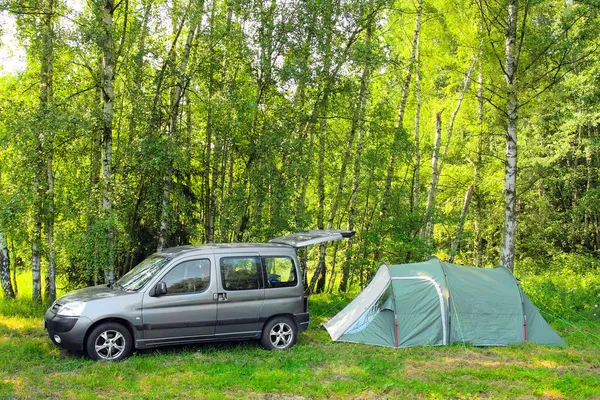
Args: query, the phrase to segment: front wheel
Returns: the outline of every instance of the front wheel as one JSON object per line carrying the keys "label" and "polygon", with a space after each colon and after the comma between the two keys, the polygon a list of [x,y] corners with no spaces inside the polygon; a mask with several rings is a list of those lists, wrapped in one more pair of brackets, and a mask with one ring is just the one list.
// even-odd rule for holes
{"label": "front wheel", "polygon": [[276,317],[271,320],[264,326],[261,341],[263,347],[268,350],[285,350],[291,347],[296,342],[297,330],[295,323],[287,317]]}
{"label": "front wheel", "polygon": [[131,335],[127,329],[119,323],[110,322],[104,323],[96,327],[90,334],[87,340],[86,347],[87,352],[90,357],[95,360],[114,361],[119,361],[129,356],[133,348],[133,344]]}

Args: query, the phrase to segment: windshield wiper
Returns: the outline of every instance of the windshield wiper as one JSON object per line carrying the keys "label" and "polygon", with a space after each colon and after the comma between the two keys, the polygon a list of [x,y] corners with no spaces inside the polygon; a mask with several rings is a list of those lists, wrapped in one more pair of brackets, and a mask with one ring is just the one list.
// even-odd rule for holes
{"label": "windshield wiper", "polygon": [[138,290],[136,289],[134,289],[128,288],[122,285],[117,282],[115,282],[115,284],[120,290],[130,292],[132,291],[135,292]]}
{"label": "windshield wiper", "polygon": [[112,289],[113,288],[116,286],[118,289],[123,290],[127,290],[127,289],[116,281],[107,285],[108,287]]}

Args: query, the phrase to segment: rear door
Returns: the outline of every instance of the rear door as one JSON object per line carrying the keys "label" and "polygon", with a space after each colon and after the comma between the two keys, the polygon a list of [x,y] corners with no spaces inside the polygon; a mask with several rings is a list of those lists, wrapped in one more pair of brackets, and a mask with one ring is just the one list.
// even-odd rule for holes
{"label": "rear door", "polygon": [[257,253],[216,254],[218,275],[218,292],[216,296],[218,302],[217,323],[215,335],[223,337],[250,337],[255,336],[260,332],[259,325],[260,312],[264,302],[264,287],[261,256]]}
{"label": "rear door", "polygon": [[289,245],[293,247],[298,248],[320,243],[350,238],[355,235],[355,231],[343,230],[307,230],[271,239],[269,242]]}

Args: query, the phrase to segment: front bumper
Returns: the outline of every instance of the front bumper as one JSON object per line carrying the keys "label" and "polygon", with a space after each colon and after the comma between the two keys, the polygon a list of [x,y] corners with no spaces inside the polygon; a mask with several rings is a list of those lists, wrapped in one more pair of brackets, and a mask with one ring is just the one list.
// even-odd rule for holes
{"label": "front bumper", "polygon": [[[91,321],[85,317],[66,317],[55,314],[52,310],[48,310],[44,317],[44,327],[53,343],[62,348],[73,351],[82,351],[84,347],[84,339],[87,331],[91,324]],[[56,341],[55,336],[57,334],[60,338],[60,343]]]}

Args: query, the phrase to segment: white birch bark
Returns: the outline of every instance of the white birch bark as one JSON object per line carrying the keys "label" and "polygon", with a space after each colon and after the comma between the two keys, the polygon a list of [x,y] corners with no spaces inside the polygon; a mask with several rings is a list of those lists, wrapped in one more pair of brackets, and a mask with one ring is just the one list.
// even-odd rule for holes
{"label": "white birch bark", "polygon": [[3,294],[5,299],[10,298],[14,298],[15,294],[12,287],[10,271],[10,261],[6,238],[4,232],[0,231],[0,279],[2,286]]}
{"label": "white birch bark", "polygon": [[425,227],[422,233],[421,238],[425,240],[430,244],[432,240],[433,230],[433,216],[434,206],[437,188],[437,183],[439,178],[438,163],[441,141],[442,128],[441,117],[442,112],[438,112],[436,115],[435,136],[431,162],[432,170],[432,176],[428,190],[428,194],[425,217]]}
{"label": "white birch bark", "polygon": [[421,100],[420,68],[420,58],[419,47],[417,47],[416,55],[415,74],[415,99],[416,103],[415,118],[414,141],[415,153],[413,176],[413,192],[412,205],[413,211],[419,210],[420,172],[421,155],[420,150],[420,122]]}
{"label": "white birch bark", "polygon": [[[15,292],[13,288],[11,280],[10,265],[10,258],[6,236],[4,232],[0,230],[0,280],[5,300],[6,298],[15,298]],[[0,170],[0,192],[3,190],[2,185],[2,175]]]}
{"label": "white birch bark", "polygon": [[508,0],[508,14],[505,49],[505,78],[507,85],[507,107],[506,112],[508,121],[506,139],[505,181],[504,190],[505,197],[504,230],[504,242],[501,249],[501,264],[513,272],[514,268],[516,233],[516,197],[517,161],[517,116],[518,102],[516,82],[517,54],[516,34],[517,26],[517,0]]}
{"label": "white birch bark", "polygon": [[[45,12],[42,23],[41,32],[40,86],[40,113],[41,117],[36,146],[35,162],[36,168],[34,182],[34,204],[33,217],[34,223],[32,235],[32,259],[31,263],[32,273],[32,298],[37,301],[41,301],[41,261],[43,244],[42,243],[42,232],[44,211],[47,194],[44,189],[48,183],[47,179],[46,152],[51,157],[48,144],[52,139],[52,132],[46,131],[48,124],[46,118],[50,116],[53,97],[52,76],[53,54],[53,26],[54,0],[49,0],[42,4]],[[48,232],[53,235],[53,231]]]}
{"label": "white birch bark", "polygon": [[[56,297],[56,269],[54,253],[54,225],[55,221],[54,186],[53,156],[54,146],[54,133],[50,130],[47,135],[47,142],[45,146],[46,166],[47,191],[44,196],[46,219],[46,233],[48,272],[46,283],[46,299],[50,301],[54,301]],[[52,16],[54,5],[52,0],[49,1],[49,13],[45,18],[45,27],[46,31],[44,35],[42,56],[44,58],[41,78],[42,84],[46,86],[47,106],[48,111],[52,112],[53,100],[53,66],[54,56],[53,39],[54,33]]]}
{"label": "white birch bark", "polygon": [[54,203],[54,178],[53,169],[52,144],[50,144],[49,155],[47,161],[47,175],[48,189],[46,194],[47,200],[47,208],[46,212],[47,224],[47,250],[48,270],[46,292],[46,299],[53,302],[56,298],[56,265],[55,260],[54,237],[55,208]]}

